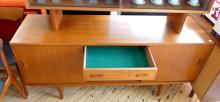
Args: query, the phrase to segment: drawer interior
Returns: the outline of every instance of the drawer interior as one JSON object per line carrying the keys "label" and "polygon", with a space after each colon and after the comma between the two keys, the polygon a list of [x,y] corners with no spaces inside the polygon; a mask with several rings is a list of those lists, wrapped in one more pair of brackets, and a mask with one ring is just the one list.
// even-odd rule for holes
{"label": "drawer interior", "polygon": [[145,47],[137,46],[87,46],[86,48],[85,46],[84,64],[84,68],[90,69],[95,68],[133,68],[154,67],[149,65],[153,65],[148,63],[147,55],[146,57]]}

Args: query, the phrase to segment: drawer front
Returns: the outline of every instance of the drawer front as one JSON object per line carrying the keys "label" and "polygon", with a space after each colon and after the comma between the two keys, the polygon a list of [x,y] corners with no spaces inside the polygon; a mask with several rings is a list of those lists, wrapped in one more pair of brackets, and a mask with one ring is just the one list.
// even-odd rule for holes
{"label": "drawer front", "polygon": [[[145,56],[147,60],[148,66],[136,67],[128,67],[130,68],[123,67],[119,67],[109,68],[105,66],[105,68],[100,68],[100,66],[97,68],[87,68],[87,58],[88,54],[87,49],[85,46],[84,59],[84,64],[83,75],[84,81],[111,81],[128,80],[154,80],[156,76],[157,72],[157,68],[154,62],[153,58],[151,54],[151,52],[148,47],[144,47],[143,51]],[[109,55],[109,53],[110,52],[106,51],[107,54],[103,54],[104,59],[105,59],[109,58],[106,56],[112,56],[114,55]],[[92,63],[102,63],[100,62],[95,62],[96,60],[95,58]],[[96,52],[100,54],[100,52],[96,51],[94,52]],[[91,55],[94,56],[96,55]],[[110,63],[113,64],[115,63]],[[107,48],[106,50],[108,50]]]}
{"label": "drawer front", "polygon": [[100,69],[88,70],[84,70],[83,74],[84,76],[84,81],[104,81],[121,80],[151,80],[155,79],[156,73],[157,73],[157,69],[153,68],[131,68],[133,69],[129,68],[129,69],[124,68],[122,69]]}

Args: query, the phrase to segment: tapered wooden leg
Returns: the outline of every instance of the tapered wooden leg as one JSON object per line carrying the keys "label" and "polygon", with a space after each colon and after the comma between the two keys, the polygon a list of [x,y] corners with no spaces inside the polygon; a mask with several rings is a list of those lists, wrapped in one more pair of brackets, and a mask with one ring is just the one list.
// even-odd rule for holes
{"label": "tapered wooden leg", "polygon": [[12,79],[14,80],[12,82],[14,86],[21,95],[22,95],[26,100],[27,96],[25,92],[24,89],[16,79]]}
{"label": "tapered wooden leg", "polygon": [[195,93],[193,89],[192,89],[189,95],[190,99],[191,98],[193,97]]}
{"label": "tapered wooden leg", "polygon": [[0,99],[3,97],[10,86],[12,82],[10,78],[8,78],[5,83],[5,86],[4,86],[2,91],[0,95]]}
{"label": "tapered wooden leg", "polygon": [[65,98],[64,97],[64,86],[58,86],[57,89],[58,87],[59,94],[61,99]]}
{"label": "tapered wooden leg", "polygon": [[25,83],[21,73],[17,64],[15,64],[16,66],[16,68],[18,72],[21,82],[23,88],[26,95],[26,96],[30,96],[29,95],[26,83]]}
{"label": "tapered wooden leg", "polygon": [[156,95],[159,96],[160,96],[161,93],[164,87],[163,85],[158,85],[158,89]]}
{"label": "tapered wooden leg", "polygon": [[[21,81],[22,86],[26,95],[26,96],[30,96],[29,95],[28,91],[27,86],[24,82],[25,81]],[[22,79],[21,78],[21,80],[22,80]]]}

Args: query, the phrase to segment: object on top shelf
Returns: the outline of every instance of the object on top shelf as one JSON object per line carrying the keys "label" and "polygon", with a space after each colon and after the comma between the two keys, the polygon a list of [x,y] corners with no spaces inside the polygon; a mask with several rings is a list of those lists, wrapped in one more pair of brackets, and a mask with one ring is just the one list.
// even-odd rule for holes
{"label": "object on top shelf", "polygon": [[180,3],[181,5],[180,0],[168,0],[168,3],[172,5],[180,5]]}
{"label": "object on top shelf", "polygon": [[145,0],[133,0],[131,1],[135,4],[140,4],[138,5],[145,4]]}
{"label": "object on top shelf", "polygon": [[48,0],[37,0],[38,3],[44,3]]}
{"label": "object on top shelf", "polygon": [[151,0],[151,4],[152,3],[156,5],[163,5],[164,4],[164,0]]}
{"label": "object on top shelf", "polygon": [[186,2],[191,6],[195,6],[196,7],[200,6],[200,1],[198,0],[190,0]]}
{"label": "object on top shelf", "polygon": [[82,5],[84,3],[80,0],[72,0],[73,3],[76,4]]}
{"label": "object on top shelf", "polygon": [[89,0],[89,4],[97,4],[99,2],[96,0]]}
{"label": "object on top shelf", "polygon": [[113,0],[105,0],[105,3],[108,4],[113,4]]}
{"label": "object on top shelf", "polygon": [[56,4],[61,2],[61,0],[52,0],[52,3],[56,3]]}

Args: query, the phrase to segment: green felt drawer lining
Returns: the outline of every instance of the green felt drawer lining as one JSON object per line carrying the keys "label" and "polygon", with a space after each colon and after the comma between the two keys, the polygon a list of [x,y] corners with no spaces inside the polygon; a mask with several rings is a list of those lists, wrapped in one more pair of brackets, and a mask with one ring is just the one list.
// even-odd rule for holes
{"label": "green felt drawer lining", "polygon": [[88,68],[140,68],[147,67],[149,66],[147,62],[148,62],[146,56],[144,49],[144,47],[134,46],[87,46],[86,49],[86,62],[85,67]]}

